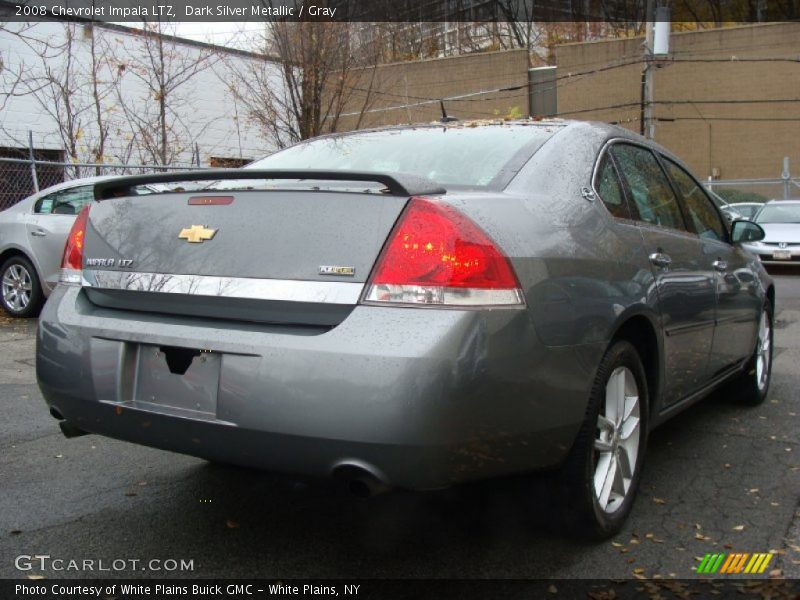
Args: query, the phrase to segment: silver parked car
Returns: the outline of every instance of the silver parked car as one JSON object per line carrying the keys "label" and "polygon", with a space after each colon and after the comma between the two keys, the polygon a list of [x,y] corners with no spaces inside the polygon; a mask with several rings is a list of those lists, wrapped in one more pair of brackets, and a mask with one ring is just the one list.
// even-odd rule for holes
{"label": "silver parked car", "polygon": [[179,181],[185,174],[136,177],[96,185],[97,202],[79,216],[67,245],[60,284],[43,310],[37,340],[37,377],[45,400],[67,436],[91,432],[222,462],[302,474],[341,477],[365,492],[391,486],[429,490],[465,481],[543,469],[558,469],[553,492],[565,528],[598,538],[615,533],[629,514],[641,474],[650,430],[728,381],[748,403],[763,402],[770,382],[774,285],[757,259],[738,244],[764,235],[757,224],[737,220],[730,228],[699,182],[668,151],[618,126],[560,121],[511,123],[452,123],[336,134],[300,143],[236,172],[216,171],[191,176],[218,182],[217,189],[136,197],[113,197],[128,185]]}
{"label": "silver parked car", "polygon": [[792,265],[796,266],[800,265],[800,200],[773,200],[763,205],[762,209],[756,214],[755,220],[765,231],[764,239],[746,245],[747,249],[757,254],[764,263],[771,264]]}
{"label": "silver parked car", "polygon": [[742,203],[733,203],[728,205],[730,210],[735,211],[742,219],[753,220],[754,218],[764,205],[764,203],[758,202],[744,202]]}
{"label": "silver parked car", "polygon": [[61,260],[67,236],[77,215],[84,206],[93,200],[93,185],[109,177],[90,177],[61,183],[42,190],[0,213],[0,305],[12,316],[25,317],[37,315],[44,301],[58,282]]}

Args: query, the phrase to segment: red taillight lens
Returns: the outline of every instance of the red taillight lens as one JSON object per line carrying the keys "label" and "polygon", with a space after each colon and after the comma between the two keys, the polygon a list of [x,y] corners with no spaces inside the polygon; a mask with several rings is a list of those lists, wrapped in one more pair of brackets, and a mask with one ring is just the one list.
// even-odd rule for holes
{"label": "red taillight lens", "polygon": [[496,305],[523,304],[522,295],[518,281],[509,261],[498,249],[494,242],[473,222],[454,208],[441,202],[420,198],[412,198],[376,265],[365,297],[366,301],[450,305]]}
{"label": "red taillight lens", "polygon": [[81,211],[74,222],[67,239],[62,260],[61,269],[60,282],[72,284],[81,284],[81,279],[85,232],[88,218],[88,213],[91,205],[86,205]]}

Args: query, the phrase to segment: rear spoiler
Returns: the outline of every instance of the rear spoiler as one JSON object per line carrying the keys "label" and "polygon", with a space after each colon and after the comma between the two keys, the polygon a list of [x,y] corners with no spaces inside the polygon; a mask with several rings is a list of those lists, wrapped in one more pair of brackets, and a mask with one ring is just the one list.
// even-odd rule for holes
{"label": "rear spoiler", "polygon": [[96,183],[94,187],[94,199],[100,200],[129,195],[130,188],[152,184],[206,181],[233,180],[294,179],[328,181],[359,181],[374,182],[383,184],[391,196],[437,195],[446,193],[446,189],[434,182],[419,176],[399,173],[391,174],[372,172],[304,170],[210,169],[206,170],[159,173],[121,177]]}

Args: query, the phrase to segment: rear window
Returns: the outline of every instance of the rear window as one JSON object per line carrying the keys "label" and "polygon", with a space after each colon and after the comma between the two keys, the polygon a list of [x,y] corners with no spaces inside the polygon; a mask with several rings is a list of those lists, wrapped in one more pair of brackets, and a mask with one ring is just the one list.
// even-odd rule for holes
{"label": "rear window", "polygon": [[265,169],[305,169],[367,171],[412,174],[427,178],[438,183],[474,187],[488,186],[501,175],[504,168],[519,167],[515,159],[527,159],[559,129],[555,127],[531,126],[520,125],[485,127],[431,127],[360,133],[320,138],[296,145],[249,165],[244,168]]}

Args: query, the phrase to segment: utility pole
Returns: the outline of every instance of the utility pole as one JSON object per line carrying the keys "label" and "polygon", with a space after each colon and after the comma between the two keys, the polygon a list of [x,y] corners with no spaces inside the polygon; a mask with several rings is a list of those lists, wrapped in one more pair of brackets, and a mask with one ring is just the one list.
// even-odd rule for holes
{"label": "utility pole", "polygon": [[669,41],[671,25],[669,7],[662,5],[655,8],[655,0],[647,0],[646,15],[646,36],[644,44],[644,67],[642,72],[640,110],[640,133],[648,139],[653,139],[655,135],[654,98],[654,84],[653,79],[654,69],[663,65],[663,60],[669,55]]}
{"label": "utility pole", "polygon": [[641,81],[640,116],[640,134],[649,139],[653,138],[654,132],[653,109],[653,69],[652,58],[654,35],[655,0],[647,0],[646,9],[646,35],[644,45],[644,64]]}

